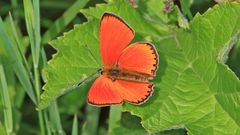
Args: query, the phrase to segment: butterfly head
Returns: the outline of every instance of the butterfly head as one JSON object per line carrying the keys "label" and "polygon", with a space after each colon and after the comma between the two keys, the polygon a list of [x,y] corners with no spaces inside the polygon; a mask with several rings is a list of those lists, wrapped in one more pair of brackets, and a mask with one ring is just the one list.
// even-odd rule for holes
{"label": "butterfly head", "polygon": [[104,71],[103,67],[102,69],[101,67],[99,70],[98,68],[98,73],[101,75],[103,75]]}

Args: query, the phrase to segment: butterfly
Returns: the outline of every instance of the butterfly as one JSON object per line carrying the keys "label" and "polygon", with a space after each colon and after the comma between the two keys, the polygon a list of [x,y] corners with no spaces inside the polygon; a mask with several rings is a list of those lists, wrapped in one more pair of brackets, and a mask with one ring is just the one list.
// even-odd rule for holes
{"label": "butterfly", "polygon": [[133,104],[139,104],[144,103],[153,92],[153,83],[149,81],[156,75],[156,71],[158,66],[158,56],[157,52],[155,48],[151,43],[145,42],[137,42],[130,45],[129,44],[133,39],[135,34],[134,30],[122,19],[116,15],[112,13],[104,13],[101,19],[100,24],[100,48],[102,61],[104,67],[100,69],[101,75],[95,80],[90,89],[88,93],[88,103],[92,105],[99,106],[106,106],[116,104],[120,104],[126,101]]}

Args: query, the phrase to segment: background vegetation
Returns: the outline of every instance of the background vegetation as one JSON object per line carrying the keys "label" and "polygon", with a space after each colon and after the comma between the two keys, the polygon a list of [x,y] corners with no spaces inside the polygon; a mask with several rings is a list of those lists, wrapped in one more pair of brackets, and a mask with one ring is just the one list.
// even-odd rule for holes
{"label": "background vegetation", "polygon": [[[218,4],[212,0],[173,0],[111,0],[107,1],[99,0],[16,0],[0,0],[0,7],[0,100],[0,135],[34,135],[39,134],[43,135],[70,134],[74,135],[81,134],[85,135],[106,134],[136,134],[183,135],[187,134],[192,135],[206,134],[213,135],[240,135],[240,99],[240,82],[238,78],[240,74],[240,51],[239,47],[240,27],[240,5],[237,1]],[[91,74],[96,72],[98,68],[102,66],[101,62],[98,37],[100,18],[104,12],[112,12],[126,20],[135,31],[136,35],[134,41],[151,41],[156,47],[160,56],[159,70],[154,81],[155,91],[149,101],[143,105],[137,106],[127,104],[99,108],[91,106],[86,103],[86,96],[93,80],[69,91],[65,89],[72,86],[82,79],[91,78]],[[88,54],[94,54],[94,58]]]}

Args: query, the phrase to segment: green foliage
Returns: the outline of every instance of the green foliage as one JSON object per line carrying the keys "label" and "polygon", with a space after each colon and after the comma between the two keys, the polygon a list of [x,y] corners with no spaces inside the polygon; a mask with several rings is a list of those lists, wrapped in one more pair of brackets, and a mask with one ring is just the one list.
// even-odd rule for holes
{"label": "green foliage", "polygon": [[183,13],[189,17],[189,19],[192,19],[192,14],[190,10],[191,5],[193,1],[194,0],[181,0],[180,2],[182,7]]}
{"label": "green foliage", "polygon": [[[64,93],[68,88],[77,84],[88,77],[96,73],[98,69],[102,67],[101,56],[100,58],[99,38],[98,40],[99,32],[99,20],[101,16],[105,11],[117,13],[126,20],[133,29],[136,30],[137,38],[143,39],[146,38],[149,34],[154,35],[152,38],[158,39],[159,32],[146,21],[143,21],[144,19],[137,11],[132,8],[125,2],[119,1],[115,1],[118,3],[111,3],[107,6],[104,4],[98,5],[98,8],[92,8],[81,11],[90,19],[96,17],[99,19],[93,19],[87,23],[80,25],[76,25],[73,30],[69,32],[64,34],[64,36],[58,38],[58,39],[51,42],[50,43],[54,48],[58,50],[58,53],[54,55],[54,59],[50,61],[48,66],[44,72],[46,72],[46,76],[47,82],[43,89],[47,90],[41,95],[41,101],[39,106],[39,109],[45,108],[51,101],[58,96]],[[116,9],[116,5],[121,6],[121,9],[117,8]],[[127,14],[126,15],[125,11],[132,11]],[[132,16],[134,16],[134,20],[133,21]]]}
{"label": "green foliage", "polygon": [[[202,133],[215,134],[238,134],[239,128],[239,117],[236,110],[239,110],[239,98],[240,82],[233,72],[225,65],[217,61],[217,57],[219,54],[219,50],[228,46],[228,42],[239,35],[239,16],[240,8],[238,4],[222,4],[221,6],[217,6],[203,15],[196,15],[190,25],[190,31],[178,30],[175,35],[167,39],[156,42],[155,43],[160,55],[160,61],[158,75],[155,80],[155,92],[148,102],[142,106],[138,107],[129,105],[124,106],[125,109],[142,118],[142,122],[145,128],[154,132],[177,126],[184,126],[190,134],[198,134]],[[215,23],[226,20],[226,23],[217,24]],[[227,121],[229,125],[223,125]]]}
{"label": "green foliage", "polygon": [[[15,72],[21,71],[23,69],[18,69],[13,67],[19,67],[15,65],[14,59],[16,60],[17,58],[12,59],[11,55],[13,55],[11,53],[7,53],[5,46],[9,44],[5,44],[1,39],[0,42],[0,62],[4,69],[4,74],[3,71],[0,75],[7,80],[4,82],[7,83],[7,88],[6,85],[2,85],[6,87],[0,91],[3,92],[3,97],[0,99],[5,99],[5,101],[0,100],[0,104],[5,106],[4,107],[0,109],[1,116],[4,115],[6,116],[4,117],[0,120],[5,122],[10,124],[10,126],[4,126],[8,128],[10,127],[12,129],[7,129],[9,134],[11,132],[13,135],[19,128],[19,124],[21,116],[21,114],[19,110],[23,102],[26,93],[25,92],[22,86],[17,80],[15,76]],[[4,22],[5,29],[6,34],[9,36],[9,41],[11,41],[11,43],[15,43],[14,41],[16,36],[21,37],[19,41],[21,44],[20,48],[13,48],[17,50],[21,49],[24,53],[26,49],[25,39],[27,38],[21,36],[21,33],[19,33],[19,29],[15,29],[15,34],[12,30],[14,29],[12,26],[12,22],[11,18],[7,17]],[[20,80],[24,80],[24,76],[21,76]],[[16,44],[15,44],[11,47],[17,47]],[[4,75],[5,73],[5,77],[3,77]],[[25,67],[24,66],[23,71]]]}
{"label": "green foliage", "polygon": [[97,134],[98,124],[100,112],[100,108],[97,108],[93,106],[87,105],[86,110],[86,114],[89,114],[86,117],[86,119],[82,128],[82,132],[81,130],[82,135],[92,135]]}
{"label": "green foliage", "polygon": [[4,24],[1,18],[0,19],[0,38],[2,42],[3,47],[1,47],[5,50],[2,52],[13,52],[11,53],[7,53],[8,57],[10,61],[14,61],[14,64],[10,66],[14,66],[15,68],[16,75],[17,75],[19,80],[24,88],[24,89],[28,94],[30,98],[31,98],[34,103],[36,103],[36,99],[33,90],[32,85],[30,81],[30,77],[27,71],[22,62],[23,62],[21,55],[17,48],[17,44],[16,46],[13,41],[10,39],[10,35],[9,37],[8,34],[4,26]]}
{"label": "green foliage", "polygon": [[[162,33],[153,26],[134,9],[123,1],[113,1],[108,4],[97,5],[96,8],[90,8],[81,12],[88,18],[88,22],[82,25],[77,25],[74,29],[58,39],[51,42],[58,52],[51,61],[48,68],[46,70],[48,78],[45,87],[45,91],[42,96],[42,100],[39,107],[43,108],[56,97],[65,92],[65,89],[75,84],[79,81],[93,74],[102,66],[99,53],[99,43],[98,39],[99,19],[104,12],[112,12],[122,17],[135,30],[136,34],[135,40],[145,40],[148,35],[155,45],[160,55],[160,60],[158,73],[155,79],[155,92],[148,102],[140,106],[131,105],[126,103],[123,107],[125,111],[129,111],[137,116],[141,117],[143,126],[148,130],[152,132],[162,131],[176,127],[183,127],[187,129],[190,134],[199,134],[203,133],[214,134],[238,134],[240,117],[236,111],[239,110],[239,97],[240,83],[238,79],[235,75],[224,63],[220,63],[216,56],[223,54],[219,52],[228,52],[231,47],[230,42],[238,38],[240,29],[239,25],[240,21],[239,17],[240,8],[238,4],[223,4],[208,11],[203,15],[197,14],[190,24],[190,30],[184,30],[180,29],[170,34],[165,33],[166,39],[161,38]],[[229,124],[223,127],[226,120]]]}
{"label": "green foliage", "polygon": [[60,32],[72,21],[79,11],[79,9],[83,8],[86,4],[89,1],[87,0],[77,0],[61,17],[54,22],[54,23],[48,30],[44,35],[42,40],[44,40],[41,42],[45,43],[49,42],[51,39],[56,37],[59,33]]}
{"label": "green foliage", "polygon": [[[0,92],[1,96],[0,105],[0,135],[19,134],[35,134],[48,135],[57,134],[88,135],[97,134],[101,135],[108,134],[113,135],[126,134],[139,135],[143,134],[160,135],[230,135],[240,135],[240,93],[239,69],[240,63],[239,47],[240,29],[240,3],[222,3],[218,5],[210,0],[199,1],[185,0],[178,1],[164,0],[101,0],[97,1],[91,0],[70,0],[66,1],[58,0],[11,0],[11,2],[0,1]],[[157,74],[153,81],[155,85],[153,94],[147,102],[139,106],[126,103],[109,107],[99,108],[91,106],[86,103],[87,94],[94,80],[99,76],[98,69],[102,67],[99,44],[99,30],[100,18],[104,12],[111,12],[123,18],[135,31],[136,35],[133,42],[138,41],[151,41],[155,46],[159,55],[159,62]],[[48,45],[49,40],[51,46],[55,48],[56,52],[51,59],[53,51]],[[54,40],[62,31],[71,30]],[[12,14],[8,14],[8,10],[12,10]]]}
{"label": "green foliage", "polygon": [[74,115],[73,123],[72,128],[72,135],[78,135],[78,122],[77,115]]}
{"label": "green foliage", "polygon": [[0,134],[3,135],[7,135],[7,134],[4,127],[0,121]]}
{"label": "green foliage", "polygon": [[119,122],[118,120],[117,126],[112,129],[111,135],[118,135],[122,134],[127,133],[130,135],[146,135],[147,133],[148,132],[144,130],[140,123],[141,119],[135,116],[133,116],[129,113],[123,113],[121,118]]}
{"label": "green foliage", "polygon": [[2,102],[4,107],[3,109],[4,119],[4,123],[7,133],[10,134],[13,132],[13,121],[12,110],[11,103],[8,90],[8,86],[7,84],[5,75],[3,65],[2,67],[2,63],[0,63],[0,93]]}
{"label": "green foliage", "polygon": [[53,133],[54,134],[63,135],[64,133],[63,129],[62,128],[61,122],[58,110],[57,103],[56,103],[58,101],[53,102],[49,107],[50,121],[51,129]]}

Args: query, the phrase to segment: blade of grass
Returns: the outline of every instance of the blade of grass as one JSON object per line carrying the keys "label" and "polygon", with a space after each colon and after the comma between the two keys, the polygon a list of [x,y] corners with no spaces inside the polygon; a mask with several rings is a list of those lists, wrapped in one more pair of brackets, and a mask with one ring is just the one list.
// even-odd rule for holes
{"label": "blade of grass", "polygon": [[17,23],[19,19],[18,16],[18,11],[20,11],[16,8],[18,8],[18,0],[11,0],[11,4],[13,9],[13,13],[15,18],[17,21]]}
{"label": "blade of grass", "polygon": [[119,122],[121,119],[122,109],[122,105],[113,105],[110,107],[109,122],[109,127],[108,132],[111,133],[113,129],[117,127]]}
{"label": "blade of grass", "polygon": [[11,14],[9,11],[9,15],[11,27],[14,38],[17,46],[18,51],[20,54],[24,64],[25,69],[27,69],[27,71],[32,82],[33,82],[33,79],[32,74],[29,67],[28,63],[23,52],[21,48],[21,45],[17,32],[13,19]]}
{"label": "blade of grass", "polygon": [[42,41],[43,45],[44,44],[48,42],[57,36],[60,32],[64,30],[64,29],[74,18],[77,14],[81,8],[82,8],[87,4],[89,0],[77,0],[61,17],[57,19],[54,23],[46,32],[43,36]]}
{"label": "blade of grass", "polygon": [[64,133],[63,129],[62,128],[61,122],[58,109],[57,105],[57,101],[54,101],[49,107],[50,120],[51,124],[56,132],[56,134],[61,135],[65,134]]}
{"label": "blade of grass", "polygon": [[97,130],[99,121],[100,112],[100,108],[95,107],[90,105],[87,105],[86,108],[86,113],[87,115],[86,120],[82,128],[82,133],[80,134],[85,135],[93,135],[97,134]]}
{"label": "blade of grass", "polygon": [[47,111],[42,112],[44,113],[44,118],[47,131],[47,135],[51,135],[51,130],[50,123],[48,118]]}
{"label": "blade of grass", "polygon": [[40,32],[40,17],[39,4],[39,0],[34,0],[32,4],[31,0],[24,0],[23,3],[24,3],[24,7],[25,19],[27,30],[29,37],[30,41],[31,51],[33,59],[34,67],[37,66],[38,66],[39,57],[40,53],[40,39],[41,41]]}
{"label": "blade of grass", "polygon": [[7,135],[6,131],[4,127],[1,122],[0,120],[0,134],[3,135]]}
{"label": "blade of grass", "polygon": [[22,86],[19,85],[21,84],[17,84],[15,85],[17,89],[16,91],[16,95],[17,95],[14,100],[14,106],[18,109],[20,109],[24,101],[25,96],[26,94]]}
{"label": "blade of grass", "polygon": [[190,10],[190,8],[191,0],[180,0],[182,10],[183,10],[184,15],[187,15],[190,20],[194,19],[193,18],[192,14]]}
{"label": "blade of grass", "polygon": [[39,0],[33,0],[33,4],[34,18],[34,33],[35,45],[36,55],[35,53],[36,57],[36,61],[35,64],[37,64],[38,66],[41,49],[40,46],[41,39],[40,30],[40,13],[39,4]]}
{"label": "blade of grass", "polygon": [[4,114],[4,123],[7,133],[8,134],[10,135],[13,131],[13,122],[12,113],[11,100],[10,100],[8,88],[5,75],[3,66],[2,65],[1,63],[0,65],[0,85],[1,83],[0,91],[2,102],[4,106],[3,112]]}
{"label": "blade of grass", "polygon": [[78,135],[78,123],[77,114],[74,115],[74,116],[72,130],[72,135]]}
{"label": "blade of grass", "polygon": [[[41,101],[40,100],[40,92],[41,92],[39,68],[39,58],[41,49],[40,44],[41,40],[40,31],[40,17],[39,0],[33,0],[33,4],[31,0],[24,0],[23,2],[24,6],[25,20],[28,34],[30,41],[31,52],[33,59],[34,77],[35,85],[35,89],[37,97],[37,102]],[[43,112],[39,110],[38,112],[38,116],[41,133],[43,135],[45,135],[45,131],[46,131],[44,124],[44,121]]]}
{"label": "blade of grass", "polygon": [[16,68],[14,69],[18,78],[24,89],[27,93],[30,98],[33,102],[35,105],[36,103],[36,97],[35,97],[32,85],[30,81],[30,79],[26,70],[22,62],[21,56],[18,51],[16,47],[10,39],[5,29],[4,23],[3,22],[0,16],[0,39],[2,40],[4,48],[6,52],[10,52],[12,53],[8,53],[10,58],[15,61],[13,66]]}

